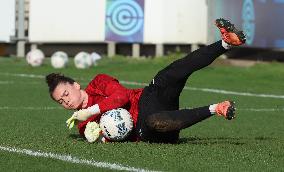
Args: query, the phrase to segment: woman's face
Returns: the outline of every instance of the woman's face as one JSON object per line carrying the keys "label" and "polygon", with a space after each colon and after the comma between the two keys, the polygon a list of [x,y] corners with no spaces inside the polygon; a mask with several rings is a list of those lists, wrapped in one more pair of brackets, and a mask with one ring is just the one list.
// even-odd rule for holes
{"label": "woman's face", "polygon": [[82,105],[83,101],[82,92],[81,94],[80,85],[76,82],[75,82],[72,84],[68,83],[62,83],[58,84],[54,91],[53,90],[52,96],[56,102],[57,101],[60,104],[66,109],[76,109]]}

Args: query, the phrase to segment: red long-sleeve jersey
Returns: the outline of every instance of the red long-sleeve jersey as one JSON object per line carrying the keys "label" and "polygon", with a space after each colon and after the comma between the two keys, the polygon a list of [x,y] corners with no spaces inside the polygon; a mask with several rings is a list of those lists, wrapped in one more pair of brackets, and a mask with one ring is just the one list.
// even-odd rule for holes
{"label": "red long-sleeve jersey", "polygon": [[[138,116],[138,105],[139,99],[143,90],[142,88],[138,89],[128,89],[121,85],[118,80],[112,77],[105,74],[98,74],[88,85],[85,90],[88,95],[88,102],[86,108],[96,104],[98,104],[102,115],[106,111],[121,107],[128,110],[132,116],[135,128]],[[99,122],[101,115],[94,115],[90,117],[85,121],[81,122],[77,126],[81,135],[84,136],[84,131],[86,126],[88,122],[93,121]]]}

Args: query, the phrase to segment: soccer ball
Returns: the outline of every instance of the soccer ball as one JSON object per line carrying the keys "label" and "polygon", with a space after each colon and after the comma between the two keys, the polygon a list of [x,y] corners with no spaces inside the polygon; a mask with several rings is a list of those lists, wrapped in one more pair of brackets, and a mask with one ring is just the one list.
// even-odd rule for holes
{"label": "soccer ball", "polygon": [[106,112],[103,114],[102,115],[100,119],[100,128],[102,129],[102,133],[104,136],[106,138],[112,141],[121,141],[125,139],[130,134],[133,127],[133,121],[131,115],[127,110],[120,108],[116,109],[114,109]]}
{"label": "soccer ball", "polygon": [[102,58],[98,53],[94,52],[92,53],[91,53],[90,57],[91,55],[93,65],[96,66],[97,65],[97,61],[101,59]]}
{"label": "soccer ball", "polygon": [[45,57],[43,52],[42,51],[38,49],[34,49],[27,53],[26,58],[27,63],[32,66],[35,67],[41,66]]}
{"label": "soccer ball", "polygon": [[92,66],[92,59],[90,55],[91,54],[89,54],[85,52],[80,52],[75,56],[74,61],[75,67],[80,69],[84,69],[88,68]]}
{"label": "soccer ball", "polygon": [[54,53],[51,57],[51,65],[55,68],[63,68],[67,66],[68,60],[68,56],[65,52],[61,51],[58,51]]}

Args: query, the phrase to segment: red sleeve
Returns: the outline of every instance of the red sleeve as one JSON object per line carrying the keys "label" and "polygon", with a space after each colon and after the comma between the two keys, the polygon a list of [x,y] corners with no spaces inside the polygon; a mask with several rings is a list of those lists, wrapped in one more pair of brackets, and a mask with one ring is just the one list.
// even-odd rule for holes
{"label": "red sleeve", "polygon": [[91,83],[92,86],[100,90],[103,94],[107,96],[104,100],[99,103],[98,103],[101,113],[103,113],[109,110],[117,108],[122,107],[130,101],[129,98],[128,94],[127,89],[120,84],[117,79],[114,78],[105,74],[100,74],[95,77],[95,78]]}

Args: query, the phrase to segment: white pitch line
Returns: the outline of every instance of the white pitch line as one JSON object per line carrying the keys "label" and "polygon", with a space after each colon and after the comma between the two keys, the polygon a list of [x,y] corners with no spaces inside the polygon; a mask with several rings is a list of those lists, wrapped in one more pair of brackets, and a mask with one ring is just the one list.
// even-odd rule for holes
{"label": "white pitch line", "polygon": [[0,81],[0,85],[9,84],[14,84],[14,82],[12,81]]}
{"label": "white pitch line", "polygon": [[[269,98],[273,98],[284,99],[284,95],[280,95],[264,94],[257,94],[245,92],[239,92],[223,90],[219,89],[203,88],[189,87],[185,86],[184,89],[187,90],[198,91],[214,93],[221,94],[234,95],[241,96],[258,97]],[[120,81],[120,83],[130,85],[137,85],[146,86],[149,84],[143,83],[132,82],[126,81]]]}
{"label": "white pitch line", "polygon": [[[187,87],[187,86],[183,89],[188,90],[197,91],[214,93],[218,94],[233,95],[241,96],[256,97],[267,98],[284,99],[284,95],[262,94],[264,93],[259,94],[246,92],[240,92],[224,90],[220,89],[205,88]],[[14,76],[19,77],[38,78],[43,78],[46,77],[42,75],[26,74],[18,74],[4,73],[0,73],[1,75]],[[147,83],[143,83],[128,81],[120,81],[120,83],[128,85],[142,86],[146,86],[148,85]]]}
{"label": "white pitch line", "polygon": [[1,75],[12,76],[20,77],[35,78],[44,78],[44,76],[42,75],[26,74],[19,74],[5,73],[0,73]]}
{"label": "white pitch line", "polygon": [[238,92],[223,90],[218,89],[202,88],[186,87],[185,88],[185,89],[192,90],[196,90],[206,92],[214,93],[225,94],[232,95],[243,96],[256,97],[271,98],[284,99],[284,95],[280,95],[264,94],[257,94],[246,92]]}
{"label": "white pitch line", "polygon": [[16,107],[2,106],[1,108],[0,106],[0,110],[65,110],[64,108],[60,107],[29,107],[31,106],[25,107]]}
{"label": "white pitch line", "polygon": [[124,166],[120,164],[112,163],[102,162],[91,160],[83,159],[73,156],[69,155],[65,155],[57,154],[49,152],[35,151],[27,149],[20,149],[12,147],[8,147],[0,146],[0,150],[14,153],[23,154],[35,157],[41,157],[55,159],[59,160],[76,164],[84,164],[101,168],[105,168],[115,170],[127,171],[136,172],[156,172],[154,171],[148,170],[140,168],[136,168],[128,166]]}
{"label": "white pitch line", "polygon": [[283,111],[284,111],[284,108],[259,108],[261,109],[255,108],[238,108],[236,109],[242,111],[246,111],[261,112],[275,112],[278,111],[276,112]]}

